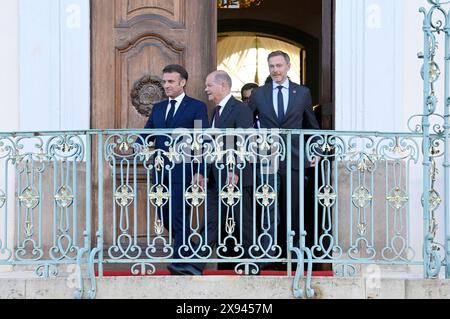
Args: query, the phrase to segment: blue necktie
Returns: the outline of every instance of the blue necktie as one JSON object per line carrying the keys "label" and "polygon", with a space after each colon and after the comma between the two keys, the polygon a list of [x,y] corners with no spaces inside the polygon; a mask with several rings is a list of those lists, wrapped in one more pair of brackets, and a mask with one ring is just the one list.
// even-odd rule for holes
{"label": "blue necktie", "polygon": [[175,110],[175,106],[177,101],[176,100],[172,100],[170,101],[171,107],[168,114],[165,122],[166,126],[166,127],[170,127],[171,121],[172,121]]}
{"label": "blue necktie", "polygon": [[277,98],[278,102],[278,120],[280,124],[281,124],[284,118],[284,101],[282,91],[283,86],[279,85],[281,86],[276,87],[278,88],[278,94]]}

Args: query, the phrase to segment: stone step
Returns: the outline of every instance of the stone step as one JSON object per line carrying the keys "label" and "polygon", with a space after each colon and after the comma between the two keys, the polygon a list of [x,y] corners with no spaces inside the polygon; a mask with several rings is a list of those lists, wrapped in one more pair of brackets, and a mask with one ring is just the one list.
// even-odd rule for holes
{"label": "stone step", "polygon": [[[292,291],[293,278],[275,276],[277,277],[207,276],[159,276],[155,277],[111,277],[97,278],[97,299],[103,299],[214,299],[295,299]],[[316,299],[417,299],[429,298],[434,299],[450,299],[450,280],[440,279],[436,280],[383,278],[379,279],[358,277],[354,278],[313,277],[312,284]],[[0,298],[39,299],[45,298],[54,299],[73,299],[76,286],[76,279],[73,275],[66,278],[41,279],[37,278],[0,278]],[[89,281],[85,280],[85,290],[89,289]],[[301,279],[299,287],[304,287],[305,282]]]}

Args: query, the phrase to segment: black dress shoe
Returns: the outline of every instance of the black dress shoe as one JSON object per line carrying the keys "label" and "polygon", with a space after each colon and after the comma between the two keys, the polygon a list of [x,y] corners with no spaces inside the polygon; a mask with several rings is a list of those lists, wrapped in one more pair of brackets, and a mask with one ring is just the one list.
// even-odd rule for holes
{"label": "black dress shoe", "polygon": [[269,262],[271,263],[266,263],[260,264],[260,270],[267,271],[279,271],[283,270],[286,271],[287,267],[287,265],[285,264],[273,262]]}
{"label": "black dress shoe", "polygon": [[191,265],[187,264],[172,264],[167,267],[171,274],[172,275],[188,275],[195,276],[202,275],[202,272],[198,269]]}

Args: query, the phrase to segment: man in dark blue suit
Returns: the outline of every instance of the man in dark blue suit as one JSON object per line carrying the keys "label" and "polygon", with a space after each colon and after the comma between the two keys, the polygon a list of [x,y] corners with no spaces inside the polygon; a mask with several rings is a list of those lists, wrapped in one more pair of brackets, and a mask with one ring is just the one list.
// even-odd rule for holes
{"label": "man in dark blue suit", "polygon": [[[259,118],[260,128],[275,129],[320,129],[312,108],[312,98],[308,88],[289,81],[287,74],[290,69],[290,58],[284,51],[276,51],[269,54],[268,59],[269,70],[272,81],[259,88],[253,90],[249,102],[250,107]],[[299,135],[293,135],[291,146],[292,169],[290,182],[287,180],[286,161],[280,161],[278,169],[269,176],[269,183],[273,187],[278,189],[278,209],[275,209],[275,204],[270,206],[270,229],[268,234],[274,241],[274,223],[279,224],[278,235],[278,245],[281,245],[282,256],[286,256],[288,238],[286,234],[287,213],[286,209],[287,197],[286,191],[287,183],[291,182],[291,204],[292,228],[295,232],[294,246],[298,247],[299,239],[299,143]],[[305,163],[305,167],[309,167],[311,163]],[[262,243],[271,243],[267,239]],[[273,184],[277,181],[277,185]],[[276,253],[276,249],[272,252]]]}
{"label": "man in dark blue suit", "polygon": [[[245,163],[236,156],[232,150],[239,151],[238,142],[243,143],[247,136],[243,134],[237,135],[224,135],[221,130],[218,134],[214,134],[216,146],[223,142],[221,149],[227,153],[209,163],[208,174],[207,197],[208,202],[205,225],[203,225],[201,234],[202,238],[201,247],[196,246],[200,256],[212,255],[213,249],[217,248],[216,252],[219,258],[248,258],[250,247],[252,243],[253,226],[252,211],[252,168],[250,163]],[[209,100],[214,103],[215,109],[210,121],[212,128],[217,129],[241,129],[253,128],[253,115],[251,109],[233,97],[231,93],[232,79],[225,71],[217,70],[208,75],[205,81],[205,91]],[[192,274],[201,274],[206,263],[191,263],[187,266],[197,270]],[[233,198],[227,199],[218,194],[228,193]],[[235,164],[227,164],[231,154]],[[220,232],[224,235],[219,239]],[[235,199],[232,195],[238,195]]]}
{"label": "man in dark blue suit", "polygon": [[[209,128],[207,106],[202,102],[187,96],[184,91],[188,78],[188,73],[182,66],[174,64],[166,66],[163,70],[163,86],[168,100],[155,104],[145,128],[154,129],[167,129],[184,128],[189,129]],[[191,184],[197,184],[204,188],[203,174],[204,170],[204,163],[191,163],[191,159],[187,157],[171,162],[164,156],[164,166],[175,163],[172,169],[168,170],[164,167],[153,171],[154,185],[161,184],[171,191],[170,195],[171,205],[171,215],[169,211],[169,202],[163,206],[163,220],[165,228],[169,230],[170,220],[172,225],[172,236],[174,240],[173,251],[173,258],[180,258],[180,248],[183,244],[183,231],[185,235],[184,240],[186,241],[191,231],[189,220],[190,210],[184,199],[184,193]],[[169,138],[163,135],[159,135],[154,139],[155,149],[169,151],[168,143]],[[173,264],[168,267],[172,274],[181,274],[190,273],[189,265]],[[185,220],[183,223],[183,206],[185,210]]]}
{"label": "man in dark blue suit", "polygon": [[[243,143],[246,137],[245,133],[234,137],[230,134],[225,140],[216,138],[216,145],[224,141],[223,151],[229,151],[218,160],[210,164],[207,191],[208,204],[207,211],[207,238],[205,238],[205,229],[202,233],[205,242],[212,250],[216,244],[218,257],[231,258],[248,258],[249,250],[252,243],[253,226],[252,213],[252,171],[251,164],[242,162],[231,150],[239,151],[238,142]],[[231,95],[232,79],[225,71],[217,70],[208,75],[205,82],[205,91],[209,100],[215,104],[215,110],[210,121],[212,128],[219,129],[253,128],[253,115],[250,109]],[[221,193],[227,193],[231,196],[239,193],[240,199],[232,198],[228,200],[220,197]],[[227,162],[229,154],[233,157],[235,164],[231,165]],[[205,264],[196,264],[195,267],[203,270]],[[223,237],[219,239],[219,229],[220,229]]]}

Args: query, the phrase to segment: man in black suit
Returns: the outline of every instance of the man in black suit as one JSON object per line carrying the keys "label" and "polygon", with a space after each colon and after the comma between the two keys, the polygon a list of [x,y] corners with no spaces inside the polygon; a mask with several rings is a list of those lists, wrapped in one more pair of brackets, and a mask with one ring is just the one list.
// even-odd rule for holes
{"label": "man in black suit", "polygon": [[[272,81],[259,88],[253,90],[249,103],[250,107],[259,118],[260,128],[299,129],[319,129],[319,125],[315,117],[312,107],[312,98],[308,88],[289,81],[287,74],[290,69],[290,58],[284,51],[274,51],[268,55],[269,70]],[[287,213],[286,209],[287,199],[286,189],[287,183],[291,182],[291,204],[292,228],[295,232],[294,246],[299,247],[299,135],[292,135],[291,152],[292,165],[291,180],[287,181],[287,172],[286,161],[280,161],[278,170],[269,176],[268,180],[272,187],[278,188],[278,210],[271,204],[269,216],[271,228],[269,234],[274,237],[274,222],[279,223],[278,234],[278,243],[282,250],[282,256],[286,256],[288,238],[286,233]],[[305,167],[309,167],[311,163],[305,163]],[[261,180],[258,185],[262,184]]]}
{"label": "man in black suit", "polygon": [[[203,245],[206,244],[213,249],[215,244],[220,245],[217,250],[218,256],[226,257],[247,258],[248,250],[252,242],[252,174],[250,164],[246,163],[245,168],[238,164],[245,164],[233,153],[229,152],[219,159],[215,158],[215,161],[210,164],[208,179],[207,194],[208,203],[207,212],[207,234],[203,229],[202,236],[204,240]],[[205,91],[208,97],[216,106],[210,122],[212,128],[220,129],[229,128],[253,128],[253,115],[250,109],[231,95],[232,80],[225,71],[215,71],[208,75],[205,82]],[[225,142],[221,150],[239,150],[236,142],[246,140],[244,135],[224,139],[216,139],[216,144],[221,141]],[[228,200],[220,196],[220,193],[234,194],[241,193],[241,197]],[[233,156],[235,164],[229,165],[229,155]],[[221,241],[218,235],[219,227],[224,233]],[[194,264],[202,271],[206,264]],[[235,254],[228,254],[231,248]],[[243,209],[240,211],[241,200]],[[240,236],[242,226],[242,239]]]}
{"label": "man in black suit", "polygon": [[241,99],[244,104],[248,105],[249,100],[251,95],[252,90],[259,87],[259,85],[255,83],[246,83],[241,89]]}
{"label": "man in black suit", "polygon": [[[249,102],[252,90],[259,87],[258,84],[254,83],[246,83],[241,89],[241,100],[247,107]],[[255,129],[259,128],[259,122],[257,117],[255,117],[253,126]]]}

